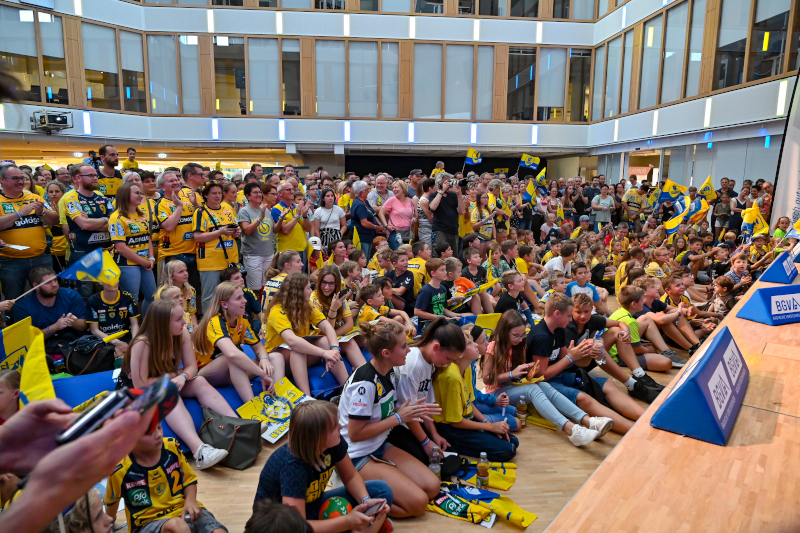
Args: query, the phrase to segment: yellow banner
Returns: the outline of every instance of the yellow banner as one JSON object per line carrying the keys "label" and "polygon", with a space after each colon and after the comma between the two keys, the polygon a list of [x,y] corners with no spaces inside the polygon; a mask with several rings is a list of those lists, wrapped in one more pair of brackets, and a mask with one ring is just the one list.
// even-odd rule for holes
{"label": "yellow banner", "polygon": [[274,443],[288,431],[291,414],[294,409],[299,403],[314,400],[304,395],[301,391],[292,385],[287,377],[275,384],[275,395],[264,392],[236,410],[242,419],[259,420],[268,424],[267,430],[261,435],[270,443]]}

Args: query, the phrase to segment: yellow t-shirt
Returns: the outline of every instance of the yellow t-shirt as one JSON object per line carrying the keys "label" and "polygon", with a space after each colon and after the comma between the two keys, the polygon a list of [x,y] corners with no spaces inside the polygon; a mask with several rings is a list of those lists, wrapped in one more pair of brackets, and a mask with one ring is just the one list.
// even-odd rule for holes
{"label": "yellow t-shirt", "polygon": [[623,202],[627,202],[632,211],[638,211],[642,205],[646,204],[647,200],[645,196],[639,194],[638,189],[632,188],[626,192],[622,198]]}
{"label": "yellow t-shirt", "polygon": [[616,254],[612,252],[608,254],[607,259],[607,263],[612,265],[617,268],[618,268],[621,263],[621,260],[624,254],[622,253]]}
{"label": "yellow t-shirt", "polygon": [[[494,222],[492,218],[488,217],[488,221],[483,222],[477,232],[483,239],[491,240],[493,235]],[[487,218],[487,216],[491,212],[487,210],[483,211],[484,216],[482,218],[477,208],[470,210],[470,220],[471,224],[476,224]]]}
{"label": "yellow t-shirt", "polygon": [[436,402],[441,406],[441,414],[433,416],[434,422],[451,424],[460,422],[465,418],[471,419],[473,415],[473,409],[474,393],[471,376],[471,363],[467,368],[463,377],[456,363],[452,363],[445,370],[440,372],[433,381],[433,386]]}
{"label": "yellow t-shirt", "polygon": [[517,270],[521,273],[527,275],[529,272],[528,264],[521,257],[517,257],[515,260],[516,266],[517,266]]}
{"label": "yellow t-shirt", "polygon": [[62,257],[65,256],[67,249],[66,237],[63,233],[62,227],[60,225],[56,225],[47,229],[47,233],[52,236],[51,255]]}
{"label": "yellow t-shirt", "polygon": [[364,305],[361,309],[359,315],[359,323],[363,323],[370,322],[377,319],[381,316],[387,316],[389,312],[388,306],[381,306],[377,311],[372,307],[368,305]]}
{"label": "yellow t-shirt", "polygon": [[122,164],[122,168],[126,169],[135,168],[139,168],[138,163],[135,159],[131,162],[127,157]]}
{"label": "yellow t-shirt", "polygon": [[[335,330],[344,325],[347,317],[352,317],[352,313],[346,300],[342,304],[342,316],[335,321]],[[312,306],[320,311],[324,315],[325,313],[323,309],[322,304],[319,299],[316,290],[312,292],[310,298],[310,302]]]}
{"label": "yellow t-shirt", "polygon": [[618,294],[621,287],[626,285],[627,283],[623,284],[622,282],[630,262],[626,261],[620,265],[615,274],[615,290]]}
{"label": "yellow t-shirt", "polygon": [[239,209],[250,204],[246,197],[243,189],[238,191],[237,190],[236,201]]}
{"label": "yellow t-shirt", "polygon": [[553,258],[554,256],[552,251],[548,251],[543,257],[541,263],[542,265],[546,264],[549,260]]}
{"label": "yellow t-shirt", "polygon": [[265,345],[268,352],[273,350],[284,343],[281,334],[283,331],[292,330],[297,336],[302,337],[308,336],[312,326],[316,327],[327,318],[315,307],[311,308],[312,312],[309,324],[296,325],[292,324],[282,307],[282,304],[276,303],[269,311],[268,318],[266,322],[266,330]]}
{"label": "yellow t-shirt", "polygon": [[[150,237],[149,224],[145,216],[139,216],[133,219],[123,216],[119,211],[115,211],[110,215],[108,226],[112,244],[119,242],[125,243],[129,248],[139,256],[146,259],[149,257]],[[116,263],[121,266],[140,266],[117,252],[114,258]]]}
{"label": "yellow t-shirt", "polygon": [[[46,234],[44,225],[41,218],[34,211],[30,214],[14,221],[12,225],[7,229],[0,231],[0,239],[4,240],[7,244],[11,244],[30,247],[24,250],[16,250],[6,247],[0,249],[0,256],[10,258],[31,258],[41,255],[46,249]],[[19,198],[13,199],[0,193],[0,214],[5,215],[13,214],[21,209],[26,205],[35,202],[45,202],[41,196],[28,192],[23,192]],[[43,212],[54,212],[46,201]]]}
{"label": "yellow t-shirt", "polygon": [[671,271],[668,265],[661,265],[654,261],[649,263],[645,269],[645,272],[648,277],[656,277],[662,279],[669,275]]}
{"label": "yellow t-shirt", "polygon": [[414,289],[414,295],[418,294],[422,286],[430,281],[430,277],[426,269],[426,260],[416,257],[408,261],[408,270],[412,272],[414,279],[415,288]]}
{"label": "yellow t-shirt", "polygon": [[[288,234],[284,233],[282,229],[275,228],[275,232],[277,236],[277,252],[289,250],[301,251],[306,249],[306,236],[302,218],[294,226]],[[290,209],[284,202],[280,202],[272,208],[271,212],[274,224],[277,225],[281,219],[281,213],[287,212],[283,219],[283,224],[287,224],[296,218],[301,218],[295,203]]]}
{"label": "yellow t-shirt", "polygon": [[[204,243],[197,243],[197,265],[199,271],[220,271],[226,268],[229,263],[235,263],[239,261],[238,249],[234,236],[223,235]],[[236,224],[236,213],[224,203],[219,209],[213,209],[206,205],[197,210],[193,216],[193,232],[211,232],[230,224]],[[224,246],[226,251],[222,251]]]}
{"label": "yellow t-shirt", "polygon": [[179,193],[179,197],[182,205],[182,212],[178,223],[174,230],[168,232],[160,226],[170,215],[174,213],[176,206],[173,201],[163,197],[158,204],[157,213],[157,219],[160,229],[158,241],[160,242],[160,256],[165,257],[174,256],[180,254],[194,254],[196,250],[196,245],[192,228],[194,209],[193,205],[186,196]]}
{"label": "yellow t-shirt", "polygon": [[749,251],[749,264],[755,264],[771,251],[771,245],[768,244],[763,246],[763,252],[761,252],[757,249],[755,245],[751,245]]}
{"label": "yellow t-shirt", "polygon": [[[378,261],[378,257],[376,253],[372,258],[368,264],[367,268],[370,270],[376,271],[380,271],[382,270],[379,265]],[[379,274],[382,275],[384,274]]]}
{"label": "yellow t-shirt", "polygon": [[224,338],[228,338],[232,340],[236,347],[240,347],[242,343],[252,345],[259,343],[259,341],[252,329],[249,321],[244,316],[238,316],[235,323],[231,325],[226,320],[220,313],[209,321],[206,332],[207,336],[213,347],[211,354],[207,354],[196,352],[196,356],[199,368],[204,366],[221,354],[220,350],[217,347],[217,342]]}

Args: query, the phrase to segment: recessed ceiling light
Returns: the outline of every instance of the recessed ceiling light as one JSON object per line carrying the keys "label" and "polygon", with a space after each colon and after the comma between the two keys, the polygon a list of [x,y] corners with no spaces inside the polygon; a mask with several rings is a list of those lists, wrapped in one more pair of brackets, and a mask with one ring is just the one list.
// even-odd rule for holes
{"label": "recessed ceiling light", "polygon": [[159,158],[163,159],[167,158],[167,154],[165,153],[159,153],[158,156]]}
{"label": "recessed ceiling light", "polygon": [[79,158],[83,156],[83,153],[79,152],[74,152],[73,155],[74,157]]}

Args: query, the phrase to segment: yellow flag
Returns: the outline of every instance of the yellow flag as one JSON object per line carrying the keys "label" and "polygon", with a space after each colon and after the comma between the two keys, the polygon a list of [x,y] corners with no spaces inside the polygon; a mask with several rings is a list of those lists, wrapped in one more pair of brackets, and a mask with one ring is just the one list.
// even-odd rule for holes
{"label": "yellow flag", "polygon": [[49,164],[45,164],[44,163],[43,168],[48,170],[53,171],[53,169]]}
{"label": "yellow flag", "polygon": [[222,166],[221,161],[217,161],[215,165],[215,169],[219,171],[223,170],[222,169]]}
{"label": "yellow flag", "polygon": [[31,326],[31,318],[29,317],[2,331],[4,343],[10,342],[20,347],[19,349],[24,351],[21,373],[20,398],[20,405],[23,406],[31,402],[36,401],[55,398],[55,392],[47,365],[42,331]]}
{"label": "yellow flag", "polygon": [[361,243],[360,238],[358,234],[358,232],[355,226],[353,226],[353,243],[356,248],[356,249],[360,249],[360,245]]}
{"label": "yellow flag", "polygon": [[698,190],[696,194],[701,197],[704,198],[709,202],[711,202],[717,199],[717,195],[712,183],[710,175],[709,175],[703,184]]}

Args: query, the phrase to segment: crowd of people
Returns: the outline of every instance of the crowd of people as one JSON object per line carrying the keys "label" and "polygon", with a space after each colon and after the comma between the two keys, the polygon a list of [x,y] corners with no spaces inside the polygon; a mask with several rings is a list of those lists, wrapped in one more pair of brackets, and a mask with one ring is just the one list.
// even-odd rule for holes
{"label": "crowd of people", "polygon": [[[770,219],[772,184],[745,180],[737,193],[734,181],[723,178],[708,217],[668,236],[663,225],[677,212],[673,202],[650,203],[651,191],[664,185],[633,176],[611,185],[605,177],[556,179],[532,199],[525,194],[532,176],[448,173],[440,163],[429,175],[416,168],[407,177],[330,175],[322,167],[300,179],[291,165],[271,174],[255,163],[248,174],[229,177],[194,162],[156,174],[138,168],[135,149],[128,149],[121,174],[117,149],[107,144],[85,161],[54,171],[5,163],[0,167],[0,310],[5,325],[28,318],[43,334],[53,373],[65,372],[64,356],[86,334],[109,341],[124,385],[142,388],[168,373],[184,398],[191,398],[225,416],[238,416],[217,389],[232,385],[243,403],[252,400],[254,378],[265,392],[286,376],[306,395],[313,395],[309,368],[321,364],[340,384],[337,402],[303,402],[292,412],[288,441],[271,455],[261,473],[248,532],[279,531],[278,525],[320,532],[392,530],[391,519],[419,515],[439,492],[439,479],[428,467],[430,455],[444,451],[501,462],[514,459],[527,408],[550,423],[575,446],[587,446],[610,431],[627,433],[645,409],[664,388],[649,374],[683,366],[780,250],[795,244],[784,216],[770,235],[741,236],[742,211],[755,205]],[[85,493],[62,518],[66,532],[110,531],[120,498],[125,501],[131,532],[194,532],[228,531],[197,500],[197,479],[176,442],[129,416],[126,425],[138,431],[106,458],[108,487],[104,497],[77,483],[70,494]],[[0,445],[13,429],[39,421],[49,412],[66,420],[68,408],[57,400],[18,411],[19,372],[0,371]],[[198,470],[215,466],[229,453],[204,442],[181,399],[164,420],[193,455]],[[18,492],[19,476],[38,473],[35,461],[7,466],[0,446],[0,498],[5,508],[0,523],[21,524],[30,484]],[[118,284],[60,280],[55,275],[98,248],[110,251],[121,272]],[[345,516],[320,521],[321,506],[334,495],[348,499],[354,510]],[[493,331],[460,319],[497,313]],[[48,521],[64,508],[56,498],[37,519]],[[335,470],[342,487],[324,490]],[[159,475],[169,478],[166,489],[150,486]]]}

